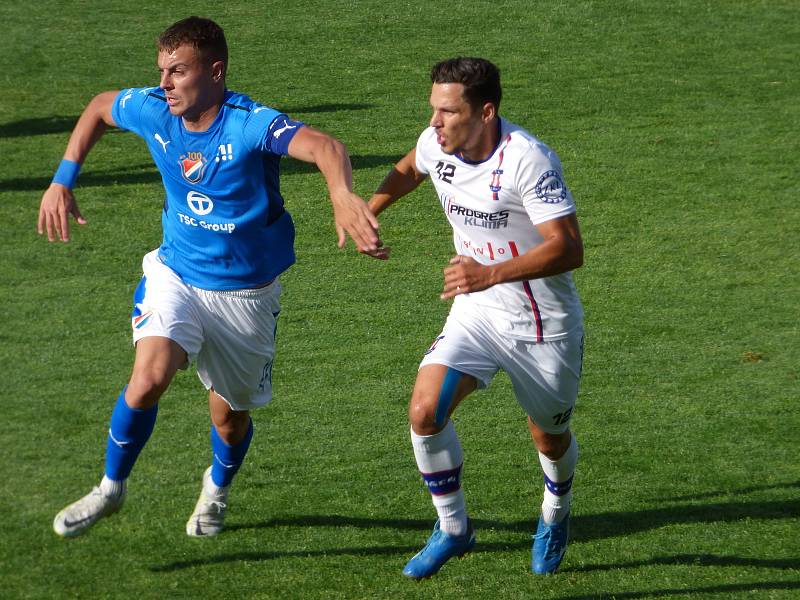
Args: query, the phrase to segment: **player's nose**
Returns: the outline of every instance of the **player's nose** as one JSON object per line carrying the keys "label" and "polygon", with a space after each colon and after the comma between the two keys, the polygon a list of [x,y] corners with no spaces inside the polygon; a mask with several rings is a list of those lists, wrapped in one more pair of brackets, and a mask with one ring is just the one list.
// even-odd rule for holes
{"label": "player's nose", "polygon": [[161,75],[160,80],[159,87],[166,90],[172,88],[171,79],[169,75],[165,73]]}

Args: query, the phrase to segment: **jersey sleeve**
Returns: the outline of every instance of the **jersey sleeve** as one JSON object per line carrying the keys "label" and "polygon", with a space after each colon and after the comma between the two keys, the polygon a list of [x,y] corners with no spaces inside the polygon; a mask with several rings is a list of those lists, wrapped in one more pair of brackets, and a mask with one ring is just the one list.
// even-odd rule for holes
{"label": "jersey sleeve", "polygon": [[289,144],[299,129],[305,125],[301,122],[293,120],[286,115],[268,107],[257,105],[251,111],[245,124],[244,131],[245,142],[249,147],[262,152],[282,156],[287,155]]}
{"label": "jersey sleeve", "polygon": [[565,216],[576,212],[576,207],[571,193],[564,182],[560,160],[555,152],[545,146],[537,144],[531,144],[528,150],[520,160],[520,167],[517,173],[517,185],[521,195],[524,207],[534,225],[553,219]]}
{"label": "jersey sleeve", "polygon": [[429,174],[429,169],[428,165],[431,164],[431,150],[439,147],[435,139],[435,128],[429,127],[422,132],[417,141],[415,157],[416,167],[417,171],[424,174]]}
{"label": "jersey sleeve", "polygon": [[112,108],[112,117],[119,128],[133,132],[143,137],[143,124],[148,114],[148,99],[153,100],[152,96],[158,93],[161,88],[155,87],[150,87],[146,88],[132,88],[124,89],[116,96]]}

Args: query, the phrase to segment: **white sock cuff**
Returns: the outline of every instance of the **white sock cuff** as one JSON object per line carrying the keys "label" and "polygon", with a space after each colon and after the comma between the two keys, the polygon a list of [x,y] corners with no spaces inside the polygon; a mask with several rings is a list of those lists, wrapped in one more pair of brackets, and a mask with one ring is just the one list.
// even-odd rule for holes
{"label": "white sock cuff", "polygon": [[539,457],[540,463],[546,477],[554,482],[562,482],[566,481],[572,477],[575,471],[579,455],[577,442],[575,436],[572,434],[570,443],[564,455],[555,461],[550,460],[548,457],[540,452]]}
{"label": "white sock cuff", "polygon": [[446,426],[438,433],[426,436],[420,435],[411,430],[411,438],[418,469],[424,473],[435,473],[455,469],[463,463],[463,451],[452,421],[448,420]]}
{"label": "white sock cuff", "polygon": [[203,488],[206,494],[212,497],[223,499],[225,499],[231,486],[221,487],[217,486],[209,474],[209,476],[204,478],[203,484]]}
{"label": "white sock cuff", "polygon": [[104,475],[99,486],[103,494],[110,497],[119,497],[124,493],[126,486],[126,480],[113,480]]}

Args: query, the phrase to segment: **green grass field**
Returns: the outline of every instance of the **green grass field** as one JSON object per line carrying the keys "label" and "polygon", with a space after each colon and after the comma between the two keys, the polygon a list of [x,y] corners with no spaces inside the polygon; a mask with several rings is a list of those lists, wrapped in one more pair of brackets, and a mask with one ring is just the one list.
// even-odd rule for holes
{"label": "green grass field", "polygon": [[[4,422],[0,430],[0,577],[2,598],[711,598],[796,598],[800,593],[800,423],[797,408],[800,298],[800,157],[799,8],[796,1],[542,2],[197,2],[187,9],[148,0],[127,3],[7,1],[0,8],[3,20],[0,119],[0,300]],[[405,410],[419,359],[442,325],[449,306],[438,299],[442,269],[454,250],[431,185],[426,184],[382,217],[382,232],[394,255],[386,264],[337,248],[322,177],[300,163],[284,163],[283,191],[298,228],[298,262],[285,276],[273,405],[254,413],[256,438],[232,493],[227,532],[213,540],[188,539],[183,530],[210,457],[205,393],[193,372],[179,374],[162,402],[156,430],[133,472],[126,508],[79,539],[61,540],[50,529],[54,514],[94,486],[101,476],[107,419],[132,364],[128,316],[142,256],[160,242],[161,183],[141,140],[124,132],[106,134],[85,163],[75,194],[89,225],[74,229],[70,244],[49,244],[34,232],[38,205],[83,106],[99,91],[156,83],[154,37],[188,11],[214,18],[226,29],[231,49],[230,87],[338,136],[350,147],[357,191],[367,197],[428,122],[429,66],[458,53],[487,56],[502,68],[504,87],[502,113],[557,149],[578,205],[587,263],[575,276],[586,308],[587,343],[582,390],[573,425],[582,449],[575,487],[572,541],[559,574],[544,578],[529,574],[529,547],[542,490],[538,461],[505,375],[461,405],[455,420],[466,453],[464,487],[479,539],[474,552],[421,584],[406,580],[399,571],[427,538],[435,515],[414,465]]]}

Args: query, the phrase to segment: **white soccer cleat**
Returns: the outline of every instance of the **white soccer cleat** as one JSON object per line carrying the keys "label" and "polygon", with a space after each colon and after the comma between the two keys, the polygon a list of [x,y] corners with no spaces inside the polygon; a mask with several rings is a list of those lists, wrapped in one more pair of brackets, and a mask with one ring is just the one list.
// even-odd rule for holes
{"label": "white soccer cleat", "polygon": [[203,476],[203,485],[200,496],[193,512],[186,525],[186,534],[193,537],[207,537],[219,534],[224,526],[224,521],[227,505],[228,488],[217,488],[224,491],[220,494],[212,494],[207,491],[208,487],[215,487],[211,479],[211,467],[208,467]]}
{"label": "white soccer cleat", "polygon": [[122,493],[117,496],[109,496],[103,493],[100,487],[94,487],[91,492],[79,500],[71,504],[58,513],[55,518],[53,524],[54,531],[59,535],[65,537],[72,537],[80,535],[86,531],[97,521],[101,518],[111,515],[119,510],[123,504],[126,496],[127,488],[126,482],[123,483]]}

